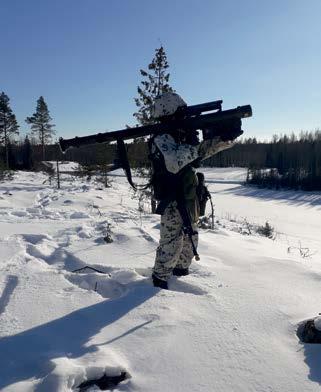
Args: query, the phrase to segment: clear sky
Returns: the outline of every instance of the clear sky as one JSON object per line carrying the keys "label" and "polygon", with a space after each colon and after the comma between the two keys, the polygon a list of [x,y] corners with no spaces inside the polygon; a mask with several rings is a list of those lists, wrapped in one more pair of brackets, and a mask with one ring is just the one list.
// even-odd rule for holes
{"label": "clear sky", "polygon": [[171,84],[190,105],[217,99],[224,99],[224,109],[246,104],[253,105],[254,118],[244,121],[245,135],[261,138],[280,133],[321,128],[321,0],[192,0],[0,0],[0,90],[9,96],[23,134],[29,129],[24,119],[35,111],[36,101],[43,94],[56,125],[57,136],[70,137],[121,128],[126,124],[134,124],[133,113],[136,109],[134,99],[140,79],[139,69],[146,67],[153,57],[155,48],[163,44],[170,64]]}

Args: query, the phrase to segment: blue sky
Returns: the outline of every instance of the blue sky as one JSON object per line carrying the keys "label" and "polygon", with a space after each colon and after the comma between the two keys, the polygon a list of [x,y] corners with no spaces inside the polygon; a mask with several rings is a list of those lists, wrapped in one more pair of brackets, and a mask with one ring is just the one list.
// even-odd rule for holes
{"label": "blue sky", "polygon": [[268,1],[258,0],[170,0],[0,0],[0,60],[0,91],[4,91],[11,99],[11,105],[19,121],[22,134],[29,130],[24,120],[34,112],[38,97],[43,94],[56,125],[57,136],[70,137],[121,128],[126,124],[134,124],[133,113],[136,109],[134,99],[140,79],[139,69],[147,67],[160,43],[164,45],[170,65],[171,84],[190,105],[217,99],[224,99],[224,109],[246,104],[252,104],[254,117],[244,122],[245,136],[268,137],[275,133],[288,133],[321,128],[320,108],[321,104],[321,1],[273,0]]}

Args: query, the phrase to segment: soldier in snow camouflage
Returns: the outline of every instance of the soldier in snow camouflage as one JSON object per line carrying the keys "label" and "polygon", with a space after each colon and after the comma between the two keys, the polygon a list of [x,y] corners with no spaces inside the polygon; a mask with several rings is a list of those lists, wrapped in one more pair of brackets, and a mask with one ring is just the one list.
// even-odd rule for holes
{"label": "soldier in snow camouflage", "polygon": [[[161,218],[160,237],[160,241],[156,253],[155,265],[153,270],[154,278],[156,277],[165,282],[169,279],[173,272],[175,274],[180,271],[182,276],[187,274],[194,255],[190,239],[182,230],[183,222],[177,207],[177,202],[175,201],[167,206]],[[196,228],[195,221],[192,225],[195,232],[192,238],[195,246],[197,247],[198,241],[198,234]]]}
{"label": "soldier in snow camouflage", "polygon": [[[155,178],[154,187],[159,188],[157,200],[159,200],[158,212],[161,216],[160,241],[156,253],[155,263],[152,276],[154,286],[166,289],[168,288],[168,281],[172,274],[178,276],[187,275],[194,255],[191,240],[184,230],[183,220],[178,208],[178,202],[183,202],[185,206],[192,225],[193,233],[192,237],[193,243],[197,248],[198,236],[196,226],[199,216],[200,209],[196,191],[198,180],[195,169],[199,162],[223,150],[233,146],[233,141],[222,141],[220,137],[198,143],[197,138],[192,141],[188,139],[184,130],[176,132],[169,130],[168,133],[154,137],[151,144],[151,156]],[[177,93],[168,92],[156,99],[154,107],[154,117],[160,118],[174,114],[178,107],[187,105]]]}

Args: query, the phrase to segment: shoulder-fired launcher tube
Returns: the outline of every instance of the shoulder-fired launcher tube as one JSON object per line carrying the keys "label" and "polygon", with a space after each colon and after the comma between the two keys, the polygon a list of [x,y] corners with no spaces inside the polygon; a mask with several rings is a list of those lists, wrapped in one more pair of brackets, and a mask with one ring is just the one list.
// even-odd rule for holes
{"label": "shoulder-fired launcher tube", "polygon": [[[244,105],[233,109],[225,110],[220,110],[214,113],[202,114],[197,114],[193,116],[189,116],[182,118],[178,118],[150,125],[113,131],[69,139],[60,138],[59,141],[60,147],[63,152],[72,147],[79,147],[90,144],[111,142],[112,141],[132,139],[138,137],[160,134],[178,129],[199,130],[215,126],[216,123],[233,118],[238,118],[240,119],[250,117],[252,116],[252,109],[250,105]],[[216,104],[218,110],[218,104],[223,101],[215,101],[210,104]],[[207,104],[203,104],[199,105],[193,105],[196,107]]]}

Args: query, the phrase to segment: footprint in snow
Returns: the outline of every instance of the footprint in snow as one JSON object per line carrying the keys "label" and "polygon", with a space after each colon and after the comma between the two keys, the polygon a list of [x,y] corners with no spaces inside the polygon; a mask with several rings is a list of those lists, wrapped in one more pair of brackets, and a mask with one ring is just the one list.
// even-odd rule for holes
{"label": "footprint in snow", "polygon": [[136,230],[140,232],[143,238],[149,242],[153,242],[157,243],[158,241],[155,239],[148,233],[143,229],[141,228],[135,228]]}
{"label": "footprint in snow", "polygon": [[69,217],[71,219],[86,219],[91,217],[86,213],[78,211],[74,211],[76,212],[71,213]]}
{"label": "footprint in snow", "polygon": [[[173,277],[168,281],[169,290],[197,295],[205,295],[209,293],[205,290],[197,286],[190,283],[188,283],[183,280],[185,278],[179,278]],[[136,268],[135,270],[137,273],[145,278],[150,278],[150,282],[151,280],[152,273],[152,269],[151,267],[149,268]]]}
{"label": "footprint in snow", "polygon": [[114,390],[121,383],[125,383],[128,385],[124,385],[127,390],[132,390],[129,385],[131,376],[129,372],[122,366],[99,366],[95,365],[85,367],[76,360],[64,358],[55,358],[43,370],[42,379],[39,380],[35,390],[39,391],[72,391],[83,392],[107,390]]}
{"label": "footprint in snow", "polygon": [[130,239],[130,237],[124,234],[114,234],[115,241],[119,243],[123,243],[129,241]]}
{"label": "footprint in snow", "polygon": [[142,275],[140,276],[147,278],[145,277],[150,278],[152,274],[152,268],[150,267],[146,267],[148,268],[136,268],[135,270],[137,274]]}
{"label": "footprint in snow", "polygon": [[21,217],[25,217],[29,216],[28,212],[24,210],[14,210],[16,211],[12,211],[10,214],[13,216]]}
{"label": "footprint in snow", "polygon": [[51,237],[47,235],[35,234],[25,234],[20,237],[25,241],[26,251],[26,256],[30,258],[36,258],[49,265],[54,265],[61,270],[72,271],[76,269],[82,268],[86,265],[82,260],[78,258],[71,253],[67,251]]}
{"label": "footprint in snow", "polygon": [[77,391],[82,392],[93,390],[90,388],[94,387],[93,392],[98,386],[99,390],[113,390],[119,384],[131,378],[130,374],[124,370],[122,371],[117,371],[118,374],[112,374],[116,372],[107,371],[100,377],[94,377],[82,382],[81,384],[77,386]]}
{"label": "footprint in snow", "polygon": [[76,285],[82,289],[90,291],[95,291],[104,298],[113,299],[119,298],[128,293],[128,288],[124,285],[111,278],[109,275],[98,273],[90,273],[86,274],[79,274],[65,275],[66,279],[73,284]]}
{"label": "footprint in snow", "polygon": [[49,235],[37,234],[23,234],[22,236],[23,240],[32,244],[35,245],[43,241],[44,240],[53,241],[52,237],[48,236]]}
{"label": "footprint in snow", "polygon": [[192,284],[185,282],[180,278],[179,279],[175,278],[172,278],[169,282],[168,287],[169,285],[169,290],[174,291],[191,294],[196,295],[205,295],[209,293],[205,290]]}

